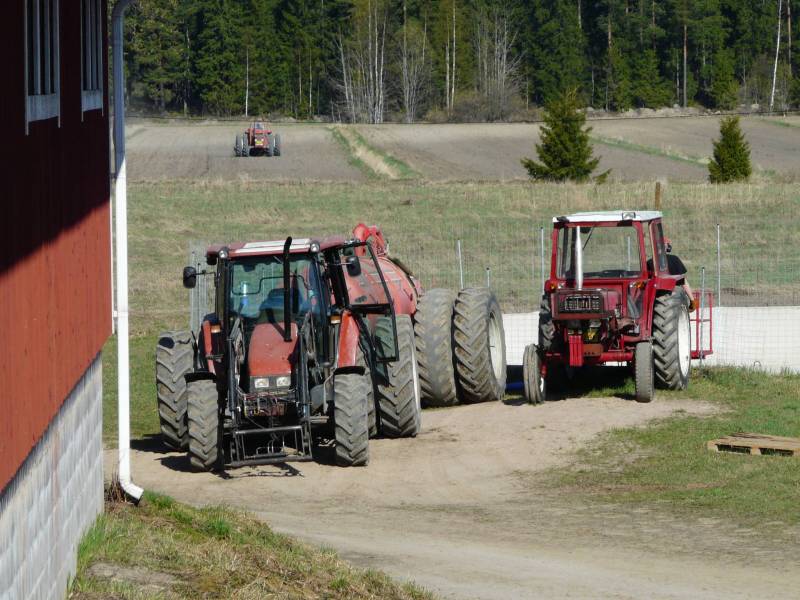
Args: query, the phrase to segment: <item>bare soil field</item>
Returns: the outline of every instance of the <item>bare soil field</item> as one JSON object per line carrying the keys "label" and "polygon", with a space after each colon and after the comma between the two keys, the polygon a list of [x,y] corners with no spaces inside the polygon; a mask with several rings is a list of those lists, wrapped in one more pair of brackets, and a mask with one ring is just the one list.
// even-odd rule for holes
{"label": "bare soil field", "polygon": [[282,124],[274,126],[273,130],[281,135],[282,156],[237,158],[233,153],[234,137],[248,127],[246,123],[168,124],[133,121],[128,128],[127,146],[128,156],[128,178],[132,181],[147,181],[195,179],[216,180],[332,181],[345,182],[362,181],[366,177],[359,169],[349,164],[349,158],[334,139],[326,126],[309,124]]}
{"label": "bare soil field", "polygon": [[[246,123],[189,123],[134,120],[128,128],[129,176],[131,181],[176,180],[243,180],[291,182],[312,181],[354,182],[364,181],[367,175],[355,165],[347,149],[335,140],[330,126],[325,124],[276,124],[273,129],[282,135],[284,155],[278,158],[254,157],[237,160],[232,151],[234,136],[246,127]],[[370,146],[405,163],[427,181],[502,181],[526,179],[527,175],[520,162],[523,157],[535,157],[535,144],[539,139],[539,124],[413,124],[358,125],[354,127]],[[718,119],[711,117],[687,118],[617,119],[591,121],[596,135],[648,147],[650,151],[595,143],[595,154],[601,157],[598,173],[612,168],[611,179],[619,181],[664,180],[693,182],[706,181],[706,166],[672,158],[659,152],[702,158],[711,155],[712,140],[718,136]],[[742,119],[743,129],[750,143],[753,162],[757,168],[793,178],[800,177],[800,120],[790,117],[768,121],[757,116]]]}
{"label": "bare soil field", "polygon": [[[494,123],[490,124],[453,124],[356,126],[359,131],[371,145],[398,158],[428,179],[435,181],[502,180],[527,179],[527,173],[519,161],[524,157],[536,157],[535,145],[539,140],[539,124],[508,124]],[[682,181],[702,181],[707,179],[706,169],[700,166],[620,148],[610,147],[597,144],[594,153],[601,158],[597,173],[612,169],[611,179],[622,181],[653,180],[659,178]],[[647,129],[650,122],[637,121],[637,126]]]}
{"label": "bare soil field", "polygon": [[[680,411],[701,415],[713,413],[712,405],[690,400],[663,400],[645,406],[619,398],[581,398],[548,403],[536,408],[515,400],[424,412],[424,431],[416,439],[371,441],[371,464],[365,468],[343,469],[316,463],[238,469],[222,475],[188,472],[188,461],[183,454],[167,453],[156,439],[135,442],[132,455],[134,479],[141,485],[195,505],[224,503],[252,510],[278,530],[335,549],[358,566],[377,567],[400,579],[413,580],[447,598],[690,598],[694,599],[783,598],[800,584],[800,561],[776,542],[718,519],[679,518],[657,507],[634,509],[581,500],[542,486],[542,471],[569,464],[574,450],[609,428],[636,425]],[[113,472],[114,451],[106,452],[106,473]]]}
{"label": "bare soil field", "polygon": [[[637,144],[644,145],[693,157],[710,157],[713,151],[712,141],[719,137],[719,118],[715,117],[697,118],[665,118],[651,119],[644,122],[627,119],[593,121],[594,132],[605,137],[620,138]],[[790,126],[781,126],[780,123],[800,125],[800,120],[790,117],[780,120],[757,117],[741,118],[742,130],[750,145],[753,166],[762,170],[768,170],[794,177],[800,176],[800,129]]]}

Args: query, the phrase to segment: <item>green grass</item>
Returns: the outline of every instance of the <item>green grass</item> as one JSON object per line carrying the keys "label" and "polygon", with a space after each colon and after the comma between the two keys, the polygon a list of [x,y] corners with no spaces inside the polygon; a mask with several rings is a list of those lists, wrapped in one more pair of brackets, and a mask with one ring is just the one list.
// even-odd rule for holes
{"label": "green grass", "polygon": [[353,130],[353,134],[357,143],[371,152],[377,155],[397,173],[399,179],[418,179],[422,176],[406,163],[387,152],[371,145],[367,141],[357,130]]}
{"label": "green grass", "polygon": [[[800,375],[772,375],[734,368],[717,368],[694,372],[688,392],[660,392],[657,401],[675,397],[685,397],[714,404],[719,411],[712,416],[691,416],[685,413],[661,420],[644,428],[637,427],[614,430],[600,437],[597,442],[579,452],[577,462],[567,470],[551,473],[555,487],[602,500],[625,504],[668,503],[671,509],[692,511],[696,516],[703,514],[726,517],[744,525],[763,525],[771,522],[777,527],[800,524],[800,513],[797,509],[797,499],[800,492],[800,465],[797,458],[772,456],[753,456],[735,453],[719,453],[707,450],[706,441],[741,431],[784,436],[797,436],[800,431]],[[628,381],[619,389],[613,377],[593,392],[607,395],[609,391],[632,393],[632,384]]]}
{"label": "green grass", "polygon": [[[349,157],[349,163],[363,172],[372,179],[391,179],[408,180],[421,178],[420,174],[415,171],[407,164],[389,153],[370,145],[367,141],[355,128],[349,127],[345,130],[341,127],[331,127],[330,130],[335,141],[342,147]],[[371,165],[357,155],[361,151],[372,161]],[[388,172],[384,171],[380,168],[387,168]]]}
{"label": "green grass", "polygon": [[691,164],[695,166],[706,167],[709,161],[709,157],[700,157],[685,155],[674,151],[656,147],[639,144],[622,139],[608,137],[594,134],[590,136],[593,141],[609,146],[642,153],[650,155],[664,157],[679,162]]}
{"label": "green grass", "polygon": [[[77,574],[70,587],[70,598],[218,598],[260,599],[265,598],[395,599],[412,600],[431,599],[432,595],[411,584],[400,585],[379,571],[353,569],[332,551],[312,548],[274,531],[247,513],[225,507],[193,508],[162,495],[147,493],[140,507],[108,502],[104,513],[85,536],[79,547]],[[146,582],[148,573],[171,575],[177,582],[159,591],[142,588],[141,582],[117,581],[92,575],[89,568],[95,563],[137,569]]]}

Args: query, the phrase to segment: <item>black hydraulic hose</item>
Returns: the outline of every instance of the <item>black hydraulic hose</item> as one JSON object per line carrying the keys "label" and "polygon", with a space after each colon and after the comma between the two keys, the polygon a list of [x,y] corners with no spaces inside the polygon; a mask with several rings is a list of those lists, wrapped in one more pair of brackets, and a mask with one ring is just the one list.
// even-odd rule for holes
{"label": "black hydraulic hose", "polygon": [[290,276],[290,248],[292,241],[292,236],[286,238],[283,251],[283,276],[284,298],[284,340],[287,342],[291,341],[291,327]]}

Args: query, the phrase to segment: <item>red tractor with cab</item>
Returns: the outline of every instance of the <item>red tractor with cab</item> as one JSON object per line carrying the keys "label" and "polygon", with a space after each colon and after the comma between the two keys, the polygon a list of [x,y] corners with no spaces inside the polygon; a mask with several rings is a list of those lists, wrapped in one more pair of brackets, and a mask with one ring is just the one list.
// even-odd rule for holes
{"label": "red tractor with cab", "polygon": [[[342,466],[366,465],[369,459],[368,439],[378,435],[395,438],[416,436],[421,427],[421,369],[449,369],[451,379],[458,379],[451,357],[437,363],[440,349],[432,352],[418,342],[414,316],[431,323],[419,283],[401,262],[390,258],[384,237],[378,228],[358,225],[350,238],[296,239],[208,246],[205,264],[185,267],[183,285],[195,291],[199,277],[214,278],[214,309],[195,331],[162,333],[156,348],[156,382],[162,438],[169,447],[188,451],[191,466],[199,470],[309,460],[322,442],[333,442],[336,463]],[[505,354],[501,347],[502,373],[491,392],[502,395],[505,381]],[[478,368],[494,363],[488,359],[476,360],[477,352],[470,354]],[[470,321],[479,328],[483,319],[467,310]],[[451,323],[447,321],[445,337],[451,338]],[[489,340],[488,326],[483,326],[484,337]]]}
{"label": "red tractor with cab", "polygon": [[244,131],[244,133],[236,136],[234,147],[234,156],[239,157],[259,156],[276,157],[281,156],[282,151],[280,134],[276,134],[261,121],[254,121],[250,127]]}
{"label": "red tractor with cab", "polygon": [[[661,213],[656,211],[608,211],[580,213],[555,217],[553,223],[550,274],[546,282],[539,313],[538,342],[526,347],[523,359],[524,394],[530,403],[539,403],[547,399],[548,389],[562,383],[580,367],[616,363],[632,364],[635,381],[635,399],[640,402],[651,402],[655,387],[677,390],[687,388],[692,358],[709,355],[713,350],[700,348],[699,336],[693,349],[690,329],[694,322],[699,334],[701,321],[711,323],[711,294],[693,294],[686,280],[685,268],[669,268],[677,262],[667,252],[672,249],[664,236]],[[689,313],[701,305],[704,314],[691,319]]]}

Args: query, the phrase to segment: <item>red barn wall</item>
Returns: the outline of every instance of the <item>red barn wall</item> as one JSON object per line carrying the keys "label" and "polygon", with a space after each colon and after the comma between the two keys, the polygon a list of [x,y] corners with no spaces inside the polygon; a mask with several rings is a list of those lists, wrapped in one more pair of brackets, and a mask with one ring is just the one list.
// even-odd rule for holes
{"label": "red barn wall", "polygon": [[106,80],[104,110],[81,113],[81,51],[80,2],[60,0],[60,68],[61,123],[56,119],[31,123],[28,136],[25,131],[23,0],[4,3],[0,35],[5,52],[0,68],[3,90],[0,96],[0,203],[0,238],[3,248],[0,258],[0,492],[5,488],[47,427],[60,406],[101,349],[111,330],[108,87]]}

